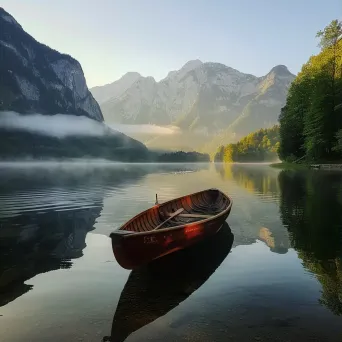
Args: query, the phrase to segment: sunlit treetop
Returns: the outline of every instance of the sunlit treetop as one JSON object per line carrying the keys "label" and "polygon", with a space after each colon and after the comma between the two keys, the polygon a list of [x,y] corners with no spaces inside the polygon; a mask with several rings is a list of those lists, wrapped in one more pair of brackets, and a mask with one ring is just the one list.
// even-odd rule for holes
{"label": "sunlit treetop", "polygon": [[319,48],[320,46],[322,50],[329,47],[336,46],[338,40],[342,38],[342,22],[336,19],[337,20],[332,20],[330,24],[323,29],[325,30],[319,30],[321,31],[317,32],[316,37],[320,39]]}

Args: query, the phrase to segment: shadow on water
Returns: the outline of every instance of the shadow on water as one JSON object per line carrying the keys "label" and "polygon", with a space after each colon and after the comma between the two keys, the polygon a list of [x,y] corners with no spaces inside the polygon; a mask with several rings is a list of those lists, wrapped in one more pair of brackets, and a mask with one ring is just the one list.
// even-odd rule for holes
{"label": "shadow on water", "polygon": [[225,223],[220,231],[213,237],[199,244],[192,247],[164,257],[143,268],[131,272],[120,297],[114,316],[112,324],[111,336],[104,337],[102,341],[119,342],[124,341],[129,335],[154,321],[160,317],[166,314],[186,299],[206,282],[227,256],[231,249],[234,237],[227,223]]}
{"label": "shadow on water", "polygon": [[59,212],[54,211],[42,214],[32,213],[15,217],[3,223],[0,232],[0,306],[6,305],[34,287],[23,282],[39,274],[62,268],[71,268],[73,259],[83,256],[83,250],[86,246],[85,240],[88,232],[92,230],[96,219],[100,214],[102,207],[96,207],[69,211]]}
{"label": "shadow on water", "polygon": [[0,185],[2,189],[0,196],[0,307],[14,300],[34,287],[23,282],[39,274],[62,268],[71,268],[73,259],[81,257],[86,246],[85,240],[88,232],[94,229],[94,225],[102,210],[105,193],[108,187],[120,186],[126,183],[144,176],[146,172],[140,168],[126,169],[122,167],[118,169],[98,168],[83,166],[67,165],[49,168],[46,164],[41,167],[5,168],[0,169]]}
{"label": "shadow on water", "polygon": [[287,171],[282,171],[278,178],[281,191],[280,212],[283,223],[287,228],[290,234],[291,245],[295,248],[303,262],[304,267],[317,276],[322,286],[321,304],[327,307],[336,315],[342,315],[342,174],[338,172],[305,171],[301,172]]}

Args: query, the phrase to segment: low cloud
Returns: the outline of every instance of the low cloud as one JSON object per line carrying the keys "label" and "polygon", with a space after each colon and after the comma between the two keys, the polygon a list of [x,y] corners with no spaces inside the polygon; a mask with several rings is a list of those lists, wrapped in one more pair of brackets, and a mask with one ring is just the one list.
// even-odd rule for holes
{"label": "low cloud", "polygon": [[107,133],[110,130],[107,126],[101,123],[83,116],[78,116],[63,114],[57,114],[52,116],[39,114],[22,115],[15,112],[0,112],[0,128],[13,129],[31,132],[46,135],[58,137],[60,138],[72,135],[91,136],[101,136]]}
{"label": "low cloud", "polygon": [[161,126],[145,124],[139,125],[116,124],[108,124],[109,127],[117,131],[119,131],[126,134],[145,134],[166,135],[171,135],[180,133],[180,129],[178,127],[174,126]]}
{"label": "low cloud", "polygon": [[95,121],[84,116],[78,116],[67,114],[45,115],[36,113],[36,114],[23,115],[15,112],[5,111],[0,113],[0,128],[21,130],[61,138],[68,136],[102,136],[109,133],[115,134],[115,131],[121,132],[128,135],[131,134],[144,134],[167,135],[176,134],[180,132],[179,127],[169,126],[166,127],[153,125],[135,125],[113,124],[107,124]]}

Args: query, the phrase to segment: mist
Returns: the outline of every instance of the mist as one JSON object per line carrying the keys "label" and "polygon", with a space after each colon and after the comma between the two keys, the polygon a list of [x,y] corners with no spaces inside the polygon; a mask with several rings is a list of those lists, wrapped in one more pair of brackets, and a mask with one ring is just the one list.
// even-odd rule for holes
{"label": "mist", "polygon": [[161,126],[148,124],[134,125],[122,124],[108,123],[107,125],[111,128],[126,134],[132,134],[136,133],[143,134],[166,135],[169,135],[180,134],[181,132],[180,128],[175,126]]}
{"label": "mist", "polygon": [[58,114],[50,116],[36,113],[37,114],[24,115],[14,112],[0,112],[0,128],[20,130],[45,135],[61,138],[68,136],[101,136],[108,133],[109,129],[107,126],[100,122],[88,118],[84,116],[77,116],[65,114]]}
{"label": "mist", "polygon": [[34,133],[61,138],[69,136],[102,136],[108,134],[115,134],[117,131],[125,134],[133,134],[137,133],[142,134],[168,135],[175,134],[180,132],[179,128],[171,126],[167,127],[152,125],[128,125],[111,123],[111,124],[96,121],[84,116],[79,116],[67,114],[43,115],[38,113],[23,115],[16,112],[9,111],[0,112],[0,128],[27,131]]}

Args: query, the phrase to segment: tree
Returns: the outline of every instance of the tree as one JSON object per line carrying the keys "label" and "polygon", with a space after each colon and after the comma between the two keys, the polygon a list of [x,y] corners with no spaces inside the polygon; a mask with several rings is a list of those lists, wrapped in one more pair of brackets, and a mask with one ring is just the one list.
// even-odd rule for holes
{"label": "tree", "polygon": [[323,31],[321,30],[317,32],[316,37],[320,38],[319,47],[323,50],[327,48],[334,47],[336,47],[338,42],[342,35],[342,22],[337,20],[332,20],[330,24],[329,25],[325,27]]}
{"label": "tree", "polygon": [[227,163],[236,162],[264,161],[268,160],[272,160],[276,159],[279,142],[279,126],[275,125],[274,127],[267,129],[260,129],[260,130],[249,134],[238,142],[237,143],[219,147],[215,156],[215,162],[218,162],[222,161]]}
{"label": "tree", "polygon": [[[337,93],[342,94],[336,88],[335,79],[336,81],[336,74],[338,71],[337,65],[341,58],[341,55],[338,54],[338,44],[341,39],[342,35],[342,25],[341,21],[336,20],[332,20],[330,24],[316,34],[316,37],[320,38],[320,42],[319,45],[322,50],[332,50],[332,54],[330,58],[330,69],[331,78],[332,90],[334,97],[337,96]],[[333,103],[334,109],[336,106],[335,101],[333,98]],[[342,68],[341,70],[341,76],[342,74]],[[336,103],[339,104],[339,102]]]}
{"label": "tree", "polygon": [[314,161],[333,160],[338,158],[342,154],[335,151],[339,151],[336,133],[342,126],[342,107],[341,103],[342,95],[342,42],[341,38],[342,32],[342,24],[334,19],[324,30],[317,33],[320,40],[321,52],[317,55],[310,58],[291,85],[287,97],[286,104],[283,108],[279,117],[280,125],[279,131],[280,135],[279,157],[283,160],[293,161],[305,156],[307,160]]}

